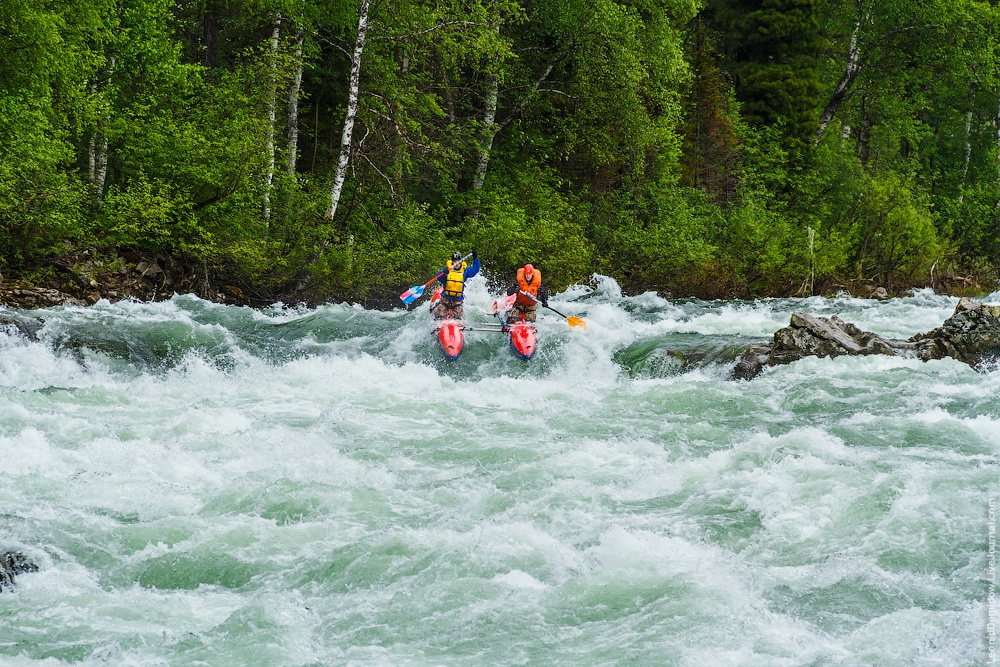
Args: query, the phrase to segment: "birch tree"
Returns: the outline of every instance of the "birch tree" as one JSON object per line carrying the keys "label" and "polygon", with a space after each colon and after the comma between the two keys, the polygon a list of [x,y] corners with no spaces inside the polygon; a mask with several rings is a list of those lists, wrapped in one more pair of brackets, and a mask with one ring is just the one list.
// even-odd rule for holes
{"label": "birch tree", "polygon": [[[845,71],[838,82],[825,107],[820,116],[819,125],[816,135],[815,143],[818,145],[841,104],[847,99],[860,70],[861,64],[860,34],[862,19],[859,7],[859,13],[850,36],[849,44],[846,55]],[[857,5],[862,5],[860,0]]]}
{"label": "birch tree", "polygon": [[368,18],[371,0],[361,0],[359,9],[357,34],[351,61],[351,67],[348,86],[348,94],[340,146],[340,150],[333,182],[330,193],[330,205],[325,216],[332,219],[336,214],[346,177],[351,150],[354,126],[359,104],[359,93],[362,57],[366,44],[366,38],[368,27]]}
{"label": "birch tree", "polygon": [[115,55],[109,55],[106,66],[91,84],[91,93],[99,109],[93,130],[90,135],[88,149],[88,174],[91,191],[92,204],[96,207],[100,205],[104,195],[107,176],[108,152],[108,142],[107,127],[110,123],[111,106],[103,91],[109,86],[114,75],[117,62]]}
{"label": "birch tree", "polygon": [[294,71],[288,99],[287,128],[287,175],[294,177],[296,173],[296,166],[298,150],[299,115],[299,98],[301,87],[304,67],[303,54],[304,32],[300,24],[296,24],[293,60]]}
{"label": "birch tree", "polygon": [[265,175],[263,202],[263,219],[267,222],[270,217],[270,203],[276,162],[274,137],[275,131],[278,82],[278,53],[280,38],[281,14],[277,12],[274,22],[270,42],[270,48],[268,68],[269,76],[268,102],[267,106],[268,118],[266,146],[267,164]]}
{"label": "birch tree", "polygon": [[[937,67],[947,74],[972,78],[970,70],[984,41],[974,33],[981,30],[978,24],[976,2],[972,0],[933,0],[915,5],[905,0],[850,0],[839,5],[835,2],[827,6],[829,11],[827,29],[834,34],[842,34],[847,47],[841,52],[840,75],[820,115],[814,142],[819,143],[830,124],[853,95],[859,85],[878,96],[907,94],[900,89],[911,81],[921,80],[915,85],[928,86],[933,80],[927,76]],[[922,66],[913,67],[916,60]]]}
{"label": "birch tree", "polygon": [[488,78],[488,90],[485,102],[482,136],[475,170],[470,190],[475,193],[481,190],[485,181],[496,135],[515,118],[517,113],[525,109],[536,96],[555,66],[565,55],[564,50],[556,53],[552,60],[545,68],[540,77],[536,80],[528,91],[503,119],[498,122],[496,118],[499,99],[499,88],[497,75],[491,74]]}
{"label": "birch tree", "polygon": [[[337,213],[352,156],[359,155],[366,166],[393,190],[394,186],[386,171],[400,172],[400,143],[427,154],[434,154],[439,148],[429,144],[423,134],[425,130],[415,116],[437,107],[432,98],[414,87],[428,71],[422,63],[419,71],[410,71],[410,50],[431,50],[436,41],[446,42],[455,51],[448,56],[453,62],[464,57],[462,53],[475,53],[487,58],[503,49],[487,27],[497,23],[489,18],[512,6],[512,0],[498,2],[488,8],[478,3],[426,3],[421,0],[397,3],[392,8],[392,14],[376,21],[369,16],[372,6],[369,0],[363,0],[359,6],[357,34],[352,54],[346,107],[336,168],[326,215],[331,218]],[[374,48],[373,54],[380,72],[393,71],[395,80],[382,76],[366,93],[359,84],[363,58],[368,59],[365,48]],[[365,140],[380,133],[379,142],[387,148],[397,162],[397,170],[382,170],[368,155]],[[373,101],[365,128],[365,136],[354,146],[353,138],[355,125],[362,110],[362,95]],[[369,35],[369,30],[377,30],[377,35]],[[454,114],[454,100],[450,105]]]}
{"label": "birch tree", "polygon": [[499,92],[498,77],[494,74],[488,77],[489,85],[485,106],[482,132],[483,136],[471,186],[472,192],[477,192],[482,189],[485,179],[494,139],[497,131],[496,122],[496,116]]}

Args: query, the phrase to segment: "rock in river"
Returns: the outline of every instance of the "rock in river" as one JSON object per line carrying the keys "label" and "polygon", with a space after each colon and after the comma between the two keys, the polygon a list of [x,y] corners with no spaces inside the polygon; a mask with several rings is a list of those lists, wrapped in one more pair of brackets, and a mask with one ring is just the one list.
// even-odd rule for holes
{"label": "rock in river", "polygon": [[876,354],[917,358],[925,361],[950,357],[968,364],[978,370],[1000,356],[1000,306],[989,306],[966,299],[962,299],[951,317],[939,327],[929,332],[916,335],[905,341],[890,340],[864,330],[835,316],[824,318],[798,312],[792,314],[789,326],[776,332],[772,343],[748,349],[738,360],[732,372],[733,379],[751,380],[767,367],[786,364],[808,356],[829,357]]}

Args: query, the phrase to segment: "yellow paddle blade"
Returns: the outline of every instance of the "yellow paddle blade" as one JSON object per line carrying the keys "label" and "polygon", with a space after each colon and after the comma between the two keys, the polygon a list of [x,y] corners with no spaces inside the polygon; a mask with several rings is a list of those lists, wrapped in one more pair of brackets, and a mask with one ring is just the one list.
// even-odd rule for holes
{"label": "yellow paddle blade", "polygon": [[568,324],[572,327],[578,327],[586,329],[586,325],[585,321],[581,318],[573,316],[569,316],[567,319]]}

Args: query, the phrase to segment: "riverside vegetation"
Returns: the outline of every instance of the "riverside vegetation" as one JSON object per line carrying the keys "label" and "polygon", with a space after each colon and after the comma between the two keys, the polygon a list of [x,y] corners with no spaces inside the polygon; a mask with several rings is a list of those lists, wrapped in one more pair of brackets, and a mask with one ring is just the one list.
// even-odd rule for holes
{"label": "riverside vegetation", "polygon": [[646,0],[445,2],[412,0],[7,0],[0,10],[0,274],[86,297],[135,295],[150,299],[182,289],[233,302],[352,300],[388,304],[402,288],[431,276],[452,250],[476,248],[487,261],[485,272],[500,282],[525,260],[542,267],[555,291],[601,272],[627,289],[716,298],[930,287],[969,294],[993,287],[1000,258],[1000,8],[995,0],[930,0],[916,6],[902,0]]}

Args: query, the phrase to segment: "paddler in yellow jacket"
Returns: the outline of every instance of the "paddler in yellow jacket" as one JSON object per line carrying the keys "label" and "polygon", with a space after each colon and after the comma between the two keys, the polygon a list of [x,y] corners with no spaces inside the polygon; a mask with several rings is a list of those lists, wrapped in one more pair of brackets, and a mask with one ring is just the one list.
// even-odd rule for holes
{"label": "paddler in yellow jacket", "polygon": [[542,284],[542,277],[541,272],[535,269],[532,264],[526,264],[523,268],[517,269],[516,282],[507,289],[507,296],[517,295],[514,304],[507,313],[506,319],[509,324],[522,320],[533,322],[536,320],[536,309],[538,302],[547,308],[548,304],[547,290]]}
{"label": "paddler in yellow jacket", "polygon": [[463,260],[461,253],[455,252],[452,256],[452,260],[445,268],[438,279],[443,285],[439,300],[434,307],[432,312],[435,319],[442,319],[448,317],[463,319],[463,306],[465,281],[479,273],[480,265],[476,251],[472,251],[472,265],[467,265]]}

